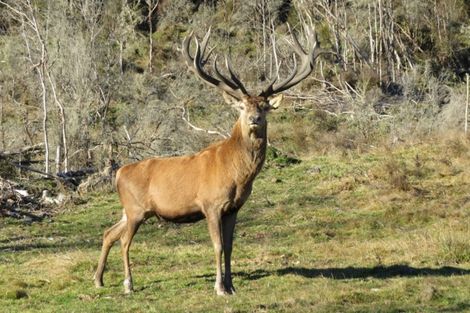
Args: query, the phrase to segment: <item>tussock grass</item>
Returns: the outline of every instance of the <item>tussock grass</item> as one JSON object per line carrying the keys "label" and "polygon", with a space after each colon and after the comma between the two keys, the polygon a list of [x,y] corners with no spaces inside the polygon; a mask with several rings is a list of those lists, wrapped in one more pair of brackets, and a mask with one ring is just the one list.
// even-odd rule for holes
{"label": "tussock grass", "polygon": [[292,312],[456,312],[470,310],[470,222],[470,144],[466,138],[455,137],[426,143],[372,149],[366,153],[331,154],[313,157],[294,164],[269,162],[255,183],[253,195],[239,214],[234,251],[234,283],[238,292],[237,296],[220,298],[213,293],[214,269],[213,254],[205,222],[189,225],[175,225],[149,219],[141,228],[130,250],[136,293],[124,297],[122,288],[123,272],[119,247],[114,247],[110,254],[104,289],[95,289],[91,281],[100,250],[102,232],[120,218],[121,211],[115,194],[90,194],[84,204],[68,208],[51,220],[27,226],[18,221],[6,219],[0,221],[0,304],[3,310],[10,312]]}

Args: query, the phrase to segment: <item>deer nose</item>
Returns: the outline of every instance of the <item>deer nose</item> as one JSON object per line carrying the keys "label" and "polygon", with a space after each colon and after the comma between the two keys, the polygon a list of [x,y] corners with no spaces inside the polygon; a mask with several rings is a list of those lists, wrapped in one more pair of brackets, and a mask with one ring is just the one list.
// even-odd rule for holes
{"label": "deer nose", "polygon": [[261,118],[262,117],[258,114],[254,115],[253,115],[249,117],[249,119],[250,123],[254,124],[258,124],[260,122]]}

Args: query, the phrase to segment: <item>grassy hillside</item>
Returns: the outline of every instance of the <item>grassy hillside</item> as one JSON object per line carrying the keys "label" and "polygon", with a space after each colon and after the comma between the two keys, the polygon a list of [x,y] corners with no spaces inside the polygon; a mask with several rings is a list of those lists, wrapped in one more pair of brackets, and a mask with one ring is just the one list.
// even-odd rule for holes
{"label": "grassy hillside", "polygon": [[142,226],[131,248],[131,256],[136,292],[128,297],[123,295],[123,272],[119,246],[114,247],[110,255],[104,289],[95,289],[91,280],[99,253],[102,232],[120,218],[120,208],[115,194],[90,194],[84,204],[67,208],[51,220],[27,225],[15,220],[0,220],[0,306],[4,312],[427,312],[460,312],[470,310],[470,174],[470,141],[458,138],[433,142],[371,150],[365,154],[347,153],[313,157],[298,164],[284,165],[283,160],[271,158],[255,184],[253,195],[239,214],[234,251],[234,283],[238,293],[234,296],[217,297],[213,291],[214,273],[213,253],[204,221],[193,225],[176,226],[151,219]]}

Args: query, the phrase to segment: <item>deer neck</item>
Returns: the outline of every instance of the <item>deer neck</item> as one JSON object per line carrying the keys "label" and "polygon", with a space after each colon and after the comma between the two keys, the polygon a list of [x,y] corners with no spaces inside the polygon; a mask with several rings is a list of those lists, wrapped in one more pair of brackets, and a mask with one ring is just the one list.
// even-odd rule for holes
{"label": "deer neck", "polygon": [[266,153],[267,137],[267,127],[265,126],[255,131],[250,130],[248,126],[244,128],[239,118],[233,129],[230,140],[235,145],[238,156],[236,163],[238,175],[241,180],[254,179],[261,169],[264,163]]}

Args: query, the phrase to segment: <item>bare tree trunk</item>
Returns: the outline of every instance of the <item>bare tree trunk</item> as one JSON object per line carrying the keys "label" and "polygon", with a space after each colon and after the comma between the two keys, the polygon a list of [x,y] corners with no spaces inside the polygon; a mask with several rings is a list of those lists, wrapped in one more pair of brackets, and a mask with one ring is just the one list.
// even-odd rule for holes
{"label": "bare tree trunk", "polygon": [[378,65],[379,77],[379,82],[381,86],[382,84],[382,65],[383,45],[383,20],[382,1],[378,0],[378,4],[379,22],[379,32],[378,30],[379,42],[378,61],[379,61]]}
{"label": "bare tree trunk", "polygon": [[[271,62],[274,66],[275,72],[278,76],[277,75],[277,79],[279,79],[280,72],[279,69],[280,65],[276,49],[277,45],[276,44],[276,40],[274,32],[274,22],[271,18],[271,23],[272,31],[271,35],[272,45],[272,49],[273,51],[272,56],[273,62]],[[271,73],[270,78],[273,79],[273,66],[271,66]]]}
{"label": "bare tree trunk", "polygon": [[[0,139],[2,146],[2,150],[5,150],[4,125],[4,109],[3,102],[4,101],[0,100],[0,129],[1,141]],[[0,91],[2,87],[3,86],[0,86]]]}
{"label": "bare tree trunk", "polygon": [[385,15],[384,24],[385,28],[384,39],[384,44],[387,62],[387,68],[388,80],[391,76],[392,81],[395,82],[396,80],[395,69],[395,65],[394,50],[395,52],[394,43],[394,39],[395,35],[393,15],[393,8],[392,1],[385,0]]}
{"label": "bare tree trunk", "polygon": [[48,120],[47,103],[47,91],[46,86],[44,80],[44,64],[41,64],[39,69],[37,66],[36,69],[41,87],[42,93],[42,104],[43,116],[42,123],[43,137],[45,149],[45,173],[49,175],[49,148],[48,129],[47,124]]}
{"label": "bare tree trunk", "polygon": [[441,20],[439,14],[439,12],[437,0],[435,0],[434,3],[434,13],[436,18],[436,22],[438,35],[439,41],[442,42],[441,29]]}
{"label": "bare tree trunk", "polygon": [[468,126],[468,110],[469,106],[470,88],[470,76],[467,72],[466,77],[466,99],[465,118],[465,124],[464,128],[465,134],[467,134]]}
{"label": "bare tree trunk", "polygon": [[378,29],[377,18],[377,3],[374,3],[374,22],[375,46],[376,66],[375,64],[376,72],[379,76],[379,80],[380,79],[380,75],[379,70],[380,62],[379,45],[380,45],[379,41],[380,41]]}
{"label": "bare tree trunk", "polygon": [[[49,175],[49,152],[48,123],[47,95],[47,91],[44,74],[45,73],[46,51],[45,46],[38,32],[37,35],[40,39],[40,48],[41,54],[39,64],[35,64],[33,60],[29,40],[25,31],[25,25],[24,16],[20,16],[20,20],[22,23],[23,30],[22,31],[22,35],[25,42],[26,47],[28,54],[28,58],[29,62],[33,65],[36,72],[38,76],[38,80],[41,88],[41,99],[43,115],[42,122],[43,139],[44,143],[45,151],[45,157],[44,172]],[[27,18],[30,25],[34,30],[38,30],[35,18],[30,18],[32,19]]]}
{"label": "bare tree trunk", "polygon": [[56,152],[55,164],[56,166],[56,171],[55,171],[57,175],[60,171],[60,145],[57,145]]}
{"label": "bare tree trunk", "polygon": [[[342,20],[340,17],[340,12],[336,11],[338,22],[338,28],[341,29],[345,29],[343,30],[344,34],[344,37],[347,37],[347,12],[344,6],[345,4],[343,3],[342,11],[343,15]],[[343,46],[343,50],[344,70],[347,71],[348,69],[348,40],[344,40]],[[338,1],[336,3],[336,10],[339,10],[338,9],[337,5]],[[341,26],[340,22],[342,22],[343,26]]]}
{"label": "bare tree trunk", "polygon": [[370,53],[370,54],[369,58],[372,65],[374,65],[375,61],[375,56],[374,51],[375,53],[375,47],[372,29],[371,12],[371,7],[369,3],[368,5],[368,16],[369,34]]}
{"label": "bare tree trunk", "polygon": [[68,149],[67,138],[66,117],[64,107],[57,97],[56,88],[55,84],[51,76],[50,71],[47,71],[47,74],[49,82],[53,96],[55,102],[58,107],[59,111],[60,122],[61,128],[61,132],[63,151],[63,156],[64,154],[63,161],[64,171],[67,172],[68,170]]}
{"label": "bare tree trunk", "polygon": [[[39,81],[41,86],[42,94],[43,118],[42,125],[44,137],[45,155],[45,173],[48,174],[50,173],[49,164],[49,149],[48,128],[47,124],[48,120],[47,103],[47,90],[45,82],[45,78],[47,57],[47,53],[45,43],[41,35],[34,11],[30,0],[27,0],[26,4],[29,11],[31,15],[29,19],[31,28],[32,28],[37,38],[40,48],[41,54],[39,64],[35,66],[37,72],[39,77]],[[30,60],[32,63],[31,54],[30,56]],[[27,42],[26,33],[25,38]],[[29,44],[28,49],[29,51]]]}
{"label": "bare tree trunk", "polygon": [[[260,3],[261,9],[262,26],[263,46],[262,54],[263,60],[263,71],[266,75],[266,43],[267,41],[266,36],[267,38],[266,29],[266,4],[264,0]],[[272,73],[269,74],[272,75]]]}
{"label": "bare tree trunk", "polygon": [[153,30],[152,18],[153,12],[157,9],[159,2],[159,0],[153,1],[155,0],[146,0],[146,1],[148,8],[148,17],[147,15],[149,30],[149,58],[148,69],[149,73],[152,73],[153,67],[152,69],[153,51],[153,36],[152,38]]}
{"label": "bare tree trunk", "polygon": [[124,72],[123,65],[123,56],[124,44],[123,40],[120,40],[119,43],[119,64],[121,76]]}

